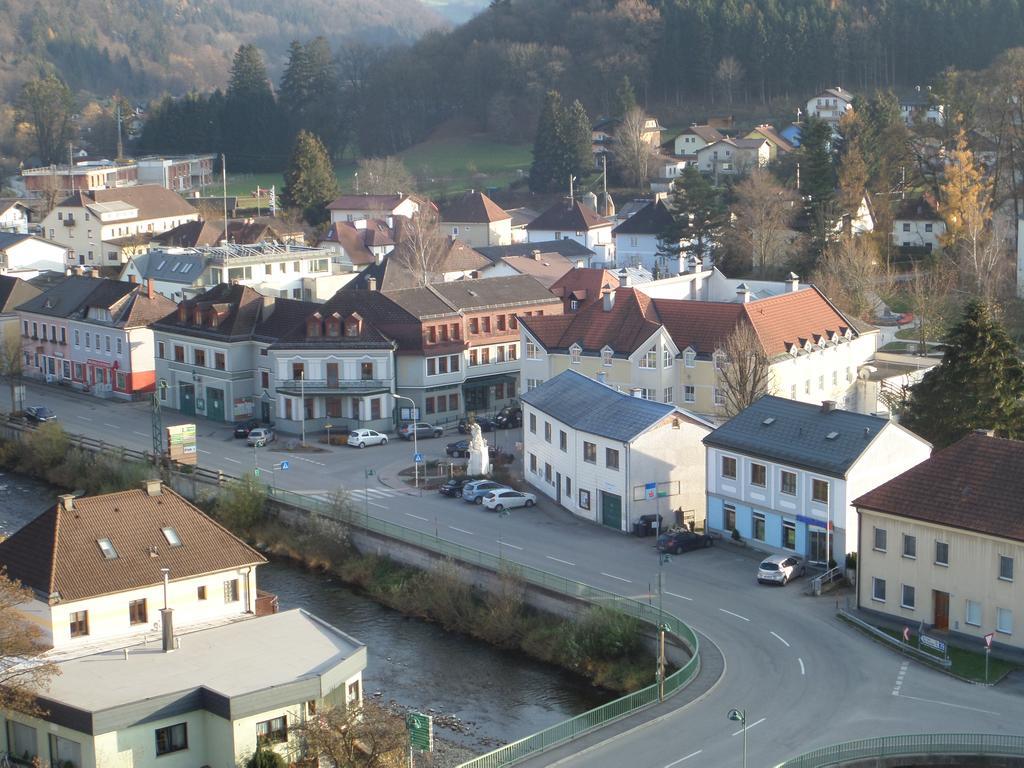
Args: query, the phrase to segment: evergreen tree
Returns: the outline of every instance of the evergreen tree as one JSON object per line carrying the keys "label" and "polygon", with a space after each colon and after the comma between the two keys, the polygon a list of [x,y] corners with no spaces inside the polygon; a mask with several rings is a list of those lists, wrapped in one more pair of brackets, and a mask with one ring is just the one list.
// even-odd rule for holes
{"label": "evergreen tree", "polygon": [[816,260],[825,250],[834,232],[836,216],[835,199],[836,176],[832,158],[832,128],[828,123],[816,118],[810,118],[803,127],[801,134],[800,160],[801,164],[801,191],[807,202],[807,211],[812,223],[812,257]]}
{"label": "evergreen tree", "polygon": [[623,79],[615,93],[611,113],[613,117],[620,118],[627,114],[630,110],[638,106],[632,84],[628,76],[624,76]]}
{"label": "evergreen tree", "polygon": [[726,210],[721,194],[694,165],[689,165],[673,185],[672,199],[673,223],[659,235],[659,250],[662,254],[679,258],[692,256],[703,262],[713,251],[721,235],[726,216]]}
{"label": "evergreen tree", "polygon": [[223,135],[228,148],[227,155],[228,168],[239,171],[254,171],[280,168],[283,164],[280,149],[282,137],[282,121],[259,50],[250,43],[238,47],[233,60],[222,123]]}
{"label": "evergreen tree", "polygon": [[550,192],[563,188],[568,182],[568,177],[571,170],[565,156],[565,141],[563,130],[565,124],[561,96],[557,91],[552,90],[547,93],[538,122],[537,132],[535,137],[529,183],[532,192]]}
{"label": "evergreen tree", "polygon": [[591,122],[583,106],[579,100],[575,100],[571,106],[563,115],[564,124],[563,133],[567,145],[565,149],[570,158],[570,172],[579,177],[589,174],[593,167],[593,150]]}
{"label": "evergreen tree", "polygon": [[901,423],[940,448],[955,442],[976,428],[993,429],[1000,436],[1015,439],[1024,439],[1024,370],[1016,348],[1003,327],[993,316],[989,305],[976,300],[967,305],[962,320],[950,330],[944,340],[944,356],[941,364],[927,373],[919,384],[912,388]]}
{"label": "evergreen tree", "polygon": [[298,134],[288,168],[285,174],[285,184],[282,194],[282,200],[285,206],[299,209],[307,222],[315,225],[326,221],[328,217],[326,206],[338,194],[338,183],[326,149],[317,136],[302,129]]}

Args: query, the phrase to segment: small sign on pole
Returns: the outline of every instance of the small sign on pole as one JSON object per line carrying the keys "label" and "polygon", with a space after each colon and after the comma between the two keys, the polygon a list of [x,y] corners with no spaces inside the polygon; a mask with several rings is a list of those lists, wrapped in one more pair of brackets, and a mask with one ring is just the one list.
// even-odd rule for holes
{"label": "small sign on pole", "polygon": [[646,498],[651,499],[656,498],[657,494],[657,483],[645,483],[645,492]]}
{"label": "small sign on pole", "polygon": [[910,630],[909,626],[905,626],[903,632],[903,642],[909,642],[910,636]]}
{"label": "small sign on pole", "polygon": [[416,749],[422,752],[433,752],[433,736],[432,717],[430,716],[418,713],[409,713],[406,722],[409,733],[411,749]]}
{"label": "small sign on pole", "polygon": [[985,635],[984,637],[986,648],[990,650],[991,648],[994,637],[994,633],[990,632]]}
{"label": "small sign on pole", "polygon": [[423,455],[421,452],[417,452],[415,453],[414,454],[414,462],[418,464],[419,463],[423,463],[424,459]]}
{"label": "small sign on pole", "polygon": [[281,464],[281,470],[289,470],[290,466],[288,461],[282,461]]}

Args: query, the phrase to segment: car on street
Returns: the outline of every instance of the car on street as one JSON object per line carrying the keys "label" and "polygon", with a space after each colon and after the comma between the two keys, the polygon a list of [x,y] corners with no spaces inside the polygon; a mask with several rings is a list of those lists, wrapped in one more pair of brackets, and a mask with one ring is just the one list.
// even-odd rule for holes
{"label": "car on street", "polygon": [[522,426],[522,409],[518,406],[505,406],[494,418],[495,428],[504,429],[516,428]]}
{"label": "car on street", "polygon": [[759,565],[757,579],[759,583],[771,583],[785,585],[792,579],[804,575],[806,571],[806,565],[802,558],[793,555],[777,554],[764,559]]}
{"label": "car on street", "polygon": [[504,509],[519,507],[531,507],[535,505],[537,497],[533,494],[505,488],[491,491],[484,496],[482,502],[483,506],[489,509],[500,512]]}
{"label": "car on street", "polygon": [[250,432],[260,426],[260,422],[254,418],[235,425],[233,433],[235,438],[240,439],[247,438]]}
{"label": "car on street", "polygon": [[262,447],[267,444],[276,440],[276,435],[273,430],[265,427],[258,427],[251,430],[247,436],[247,444],[256,447]]}
{"label": "car on street", "polygon": [[52,410],[45,406],[29,406],[24,409],[24,414],[28,420],[37,423],[41,423],[56,420],[57,416]]}
{"label": "car on street", "polygon": [[[493,431],[495,427],[494,421],[486,417],[477,417],[472,420],[478,424],[482,432],[486,432]],[[469,434],[471,421],[467,419],[461,419],[458,423],[458,432],[462,434]]]}
{"label": "car on street", "polygon": [[466,483],[465,478],[453,478],[450,479],[440,486],[439,491],[442,495],[455,498],[461,498],[463,489]]}
{"label": "car on street", "polygon": [[705,533],[699,533],[686,530],[670,531],[659,535],[656,541],[656,546],[659,551],[675,554],[691,550],[704,548],[712,546],[713,540],[711,536]]}
{"label": "car on street", "polygon": [[[464,439],[447,444],[445,449],[446,455],[452,458],[463,458],[469,456],[469,440]],[[500,453],[495,445],[488,445],[489,458],[493,461],[500,457]]]}
{"label": "car on street", "polygon": [[348,436],[347,441],[348,445],[357,447],[361,449],[369,445],[386,445],[388,441],[388,436],[371,429],[362,428],[362,429],[353,430]]}
{"label": "car on street", "polygon": [[464,501],[481,504],[485,496],[492,491],[504,489],[507,487],[494,481],[486,480],[477,480],[466,483],[462,492],[462,497]]}
{"label": "car on street", "polygon": [[424,422],[403,424],[399,429],[398,433],[401,438],[412,441],[414,437],[418,439],[435,438],[440,437],[443,433],[443,428]]}

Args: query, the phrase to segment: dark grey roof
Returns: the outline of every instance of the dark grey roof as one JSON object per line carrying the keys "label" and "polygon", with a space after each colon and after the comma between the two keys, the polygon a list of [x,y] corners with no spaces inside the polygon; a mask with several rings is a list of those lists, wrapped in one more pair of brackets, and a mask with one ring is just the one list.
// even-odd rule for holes
{"label": "dark grey roof", "polygon": [[502,246],[480,247],[473,249],[495,263],[508,256],[529,256],[537,249],[543,253],[556,253],[569,259],[594,257],[595,252],[583,245],[571,239],[562,239],[537,242],[525,242]]}
{"label": "dark grey roof", "polygon": [[560,299],[556,297],[541,283],[534,277],[527,275],[506,276],[446,282],[432,285],[430,289],[442,297],[446,303],[462,311],[473,311],[489,307],[510,307],[543,303],[560,304]]}
{"label": "dark grey roof", "polygon": [[677,409],[672,405],[633,397],[571,370],[567,370],[522,395],[522,401],[577,430],[619,441],[628,442]]}
{"label": "dark grey roof", "polygon": [[102,281],[96,278],[81,276],[68,276],[58,283],[41,294],[19,306],[18,310],[55,317],[70,317],[98,287]]}
{"label": "dark grey roof", "polygon": [[662,200],[657,200],[649,203],[613,230],[613,235],[640,234],[649,234],[660,235],[669,227],[673,225],[674,221],[672,214]]}
{"label": "dark grey roof", "polygon": [[143,281],[147,279],[191,285],[202,275],[206,264],[206,257],[195,252],[175,253],[158,250],[154,250],[147,253],[132,257]]}
{"label": "dark grey roof", "polygon": [[824,411],[821,406],[768,395],[762,398],[704,438],[704,444],[811,470],[836,477],[843,477],[879,433],[889,422],[885,419],[838,409]]}
{"label": "dark grey roof", "polygon": [[32,285],[16,277],[0,275],[0,313],[12,312],[21,304],[40,294],[40,290]]}
{"label": "dark grey roof", "polygon": [[4,232],[0,232],[0,250],[4,250],[25,240],[33,238],[31,235],[27,234]]}

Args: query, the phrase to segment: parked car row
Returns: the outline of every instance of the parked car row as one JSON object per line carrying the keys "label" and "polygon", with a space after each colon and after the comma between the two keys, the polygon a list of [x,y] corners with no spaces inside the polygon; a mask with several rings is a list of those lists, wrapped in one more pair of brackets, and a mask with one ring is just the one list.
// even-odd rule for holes
{"label": "parked car row", "polygon": [[519,491],[491,480],[474,480],[468,481],[463,478],[452,478],[440,487],[439,492],[443,495],[455,498],[462,498],[465,502],[473,503],[498,512],[517,507],[533,507],[536,503],[536,496],[530,493]]}

